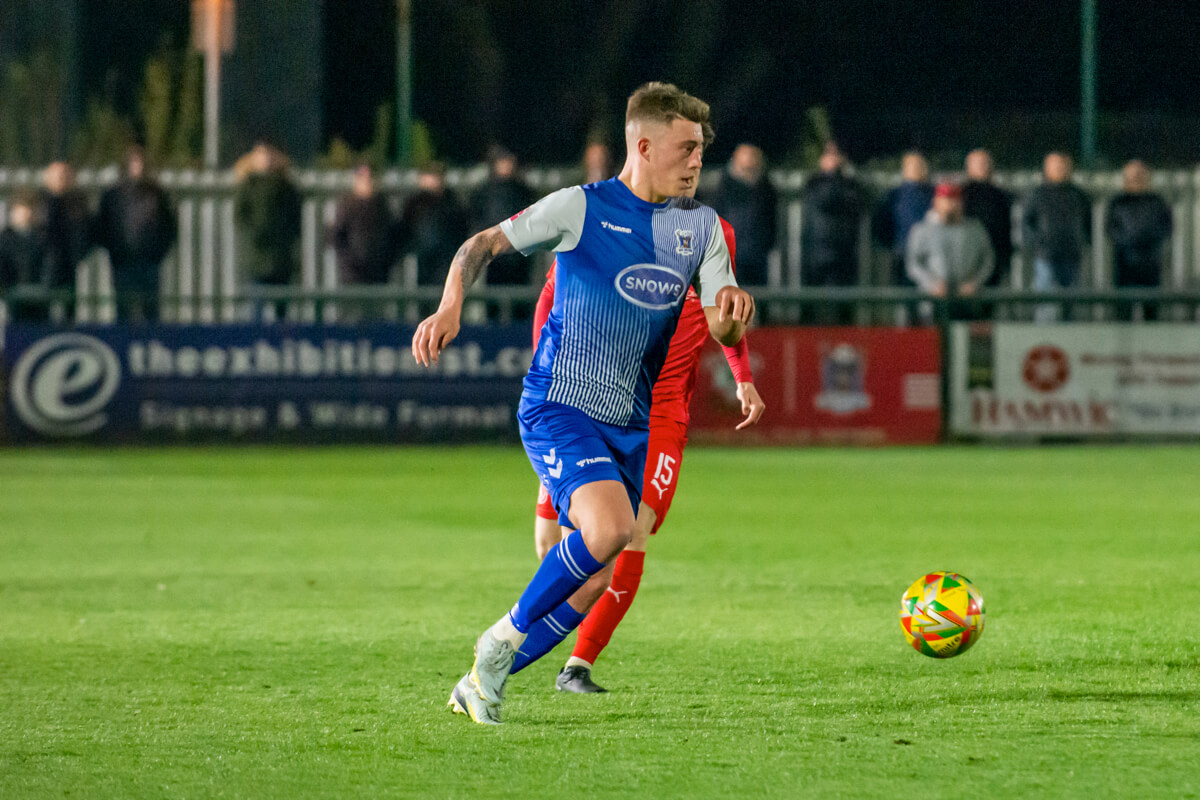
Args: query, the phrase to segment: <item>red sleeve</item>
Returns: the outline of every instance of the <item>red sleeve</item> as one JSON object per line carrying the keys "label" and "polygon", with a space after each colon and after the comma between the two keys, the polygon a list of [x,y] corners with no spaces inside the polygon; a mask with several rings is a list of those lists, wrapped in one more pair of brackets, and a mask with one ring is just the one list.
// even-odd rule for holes
{"label": "red sleeve", "polygon": [[[743,335],[740,341],[733,347],[722,347],[724,354],[737,383],[753,383],[753,378],[750,361],[747,336]],[[723,218],[719,218],[725,238],[731,261],[731,266],[736,275],[736,240],[733,227]]]}
{"label": "red sleeve", "polygon": [[533,319],[533,346],[536,350],[541,331],[547,319],[553,305],[556,261],[548,271],[546,282],[539,296],[535,309]]}

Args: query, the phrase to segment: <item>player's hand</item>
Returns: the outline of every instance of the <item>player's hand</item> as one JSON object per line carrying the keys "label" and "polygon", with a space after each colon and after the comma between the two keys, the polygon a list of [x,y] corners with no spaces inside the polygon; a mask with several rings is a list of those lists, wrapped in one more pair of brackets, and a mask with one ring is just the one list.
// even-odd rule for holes
{"label": "player's hand", "polygon": [[933,283],[930,288],[929,292],[933,297],[942,298],[946,296],[947,287],[945,281],[940,280]]}
{"label": "player's hand", "polygon": [[735,430],[741,430],[757,423],[765,411],[765,405],[752,382],[738,382],[736,393],[742,405],[742,413],[747,416],[740,424],[736,426]]}
{"label": "player's hand", "polygon": [[440,353],[459,334],[461,312],[459,308],[441,308],[418,325],[412,341],[412,353],[417,363],[426,367],[437,363]]}
{"label": "player's hand", "polygon": [[959,286],[958,293],[962,296],[972,296],[976,294],[978,288],[976,283],[964,283]]}
{"label": "player's hand", "polygon": [[753,317],[755,306],[752,296],[747,292],[735,286],[724,286],[717,292],[715,300],[721,322],[731,319],[747,326]]}

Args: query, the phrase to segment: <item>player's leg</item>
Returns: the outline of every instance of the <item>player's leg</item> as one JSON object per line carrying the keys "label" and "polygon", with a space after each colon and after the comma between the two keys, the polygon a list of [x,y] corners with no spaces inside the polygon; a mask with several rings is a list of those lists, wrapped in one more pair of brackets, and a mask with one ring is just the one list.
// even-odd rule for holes
{"label": "player's leg", "polygon": [[608,644],[616,628],[628,612],[639,589],[643,572],[645,553],[649,537],[659,529],[665,520],[674,497],[686,441],[686,425],[679,421],[652,418],[648,457],[646,465],[643,500],[640,506],[634,536],[630,544],[616,559],[610,584],[580,625],[578,638],[570,658],[555,680],[558,690],[582,693],[595,693],[606,691],[592,679],[591,671],[598,657]]}
{"label": "player's leg", "polygon": [[579,634],[574,648],[564,667],[556,677],[556,689],[576,693],[599,693],[608,691],[593,681],[591,670],[600,653],[607,645],[613,633],[631,606],[641,582],[645,553],[650,534],[655,525],[656,517],[654,510],[643,502],[640,506],[634,535],[630,544],[615,559],[608,584],[594,597],[594,601],[579,626]]}
{"label": "player's leg", "polygon": [[562,521],[571,524],[574,530],[547,553],[516,605],[479,637],[470,681],[484,701],[497,707],[502,702],[505,685],[517,652],[534,623],[553,611],[628,544],[632,536],[646,450],[646,434],[600,425],[576,410],[552,403],[523,407],[519,415],[523,442],[537,474],[550,489]]}
{"label": "player's leg", "polygon": [[[509,675],[516,674],[560,643],[569,631],[575,629],[595,600],[607,586],[612,574],[612,564],[590,578],[584,586],[557,608],[532,625],[524,642],[519,645]],[[540,563],[549,551],[572,531],[561,525],[545,485],[539,484],[539,496],[535,514],[535,549]],[[486,724],[499,724],[498,707],[485,701],[474,686],[470,672],[456,685],[448,704],[457,713],[470,715],[474,721]]]}
{"label": "player's leg", "polygon": [[[505,683],[520,649],[534,625],[557,609],[591,577],[602,570],[631,540],[635,519],[624,482],[603,480],[578,486],[571,495],[569,517],[576,529],[548,552],[515,606],[481,636],[476,645],[476,659],[470,675],[485,700],[498,705],[502,701]],[[579,619],[570,619],[563,627],[563,637],[578,624]]]}
{"label": "player's leg", "polygon": [[557,513],[554,508],[548,491],[544,485],[539,484],[539,497],[535,514],[535,548],[539,562],[544,559],[546,555],[553,546],[557,544],[568,534],[569,530],[560,525]]}
{"label": "player's leg", "polygon": [[[569,632],[575,629],[598,598],[608,586],[612,573],[612,564],[593,576],[565,602],[532,625],[524,642],[519,646],[510,674],[516,674],[557,646]],[[560,526],[557,513],[554,509],[549,493],[543,484],[540,489],[535,518],[535,545],[540,561],[550,549],[570,533],[570,529]]]}

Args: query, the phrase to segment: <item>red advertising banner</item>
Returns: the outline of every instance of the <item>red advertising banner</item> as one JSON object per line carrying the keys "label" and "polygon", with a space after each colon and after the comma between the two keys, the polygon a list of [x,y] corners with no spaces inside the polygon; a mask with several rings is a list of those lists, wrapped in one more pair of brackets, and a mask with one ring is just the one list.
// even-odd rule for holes
{"label": "red advertising banner", "polygon": [[712,341],[704,351],[691,408],[690,439],[733,444],[904,444],[937,442],[940,434],[941,346],[936,328],[781,327],[752,329],[749,340],[756,387],[768,407],[763,420],[752,429],[734,431],[741,417],[734,381],[720,349]]}

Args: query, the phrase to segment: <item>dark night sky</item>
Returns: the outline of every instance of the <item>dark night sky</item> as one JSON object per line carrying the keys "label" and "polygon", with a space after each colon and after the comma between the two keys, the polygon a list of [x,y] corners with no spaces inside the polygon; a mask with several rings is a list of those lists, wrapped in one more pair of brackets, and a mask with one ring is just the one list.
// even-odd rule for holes
{"label": "dark night sky", "polygon": [[[970,146],[976,142],[953,142],[954,133],[923,131],[921,111],[951,111],[1003,129],[1009,115],[1075,110],[1079,95],[1079,3],[1072,0],[928,0],[924,2],[757,2],[753,0],[605,0],[583,4],[551,0],[414,0],[415,115],[429,124],[439,155],[452,161],[475,161],[493,140],[505,142],[527,160],[573,162],[590,130],[598,128],[615,138],[625,97],[640,81],[668,79],[712,102],[718,133],[717,158],[742,139],[760,142],[777,159],[797,155],[806,108],[827,107],[837,136],[858,160],[888,154],[913,144]],[[1192,2],[1100,0],[1099,100],[1102,113],[1153,112],[1200,119],[1200,61],[1193,53],[1200,36],[1200,12]],[[376,106],[393,98],[395,89],[395,0],[325,0],[326,37],[325,130],[362,147],[370,137]],[[171,28],[181,40],[187,24],[186,4],[125,0],[125,8],[142,10],[142,29],[99,21],[93,25],[112,29],[85,42],[84,59],[124,64]]]}

